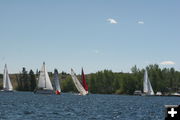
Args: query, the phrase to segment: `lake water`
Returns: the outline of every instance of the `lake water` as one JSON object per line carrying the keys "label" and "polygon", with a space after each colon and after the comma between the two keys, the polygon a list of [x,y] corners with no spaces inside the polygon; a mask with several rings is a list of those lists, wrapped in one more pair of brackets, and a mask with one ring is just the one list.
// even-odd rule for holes
{"label": "lake water", "polygon": [[164,105],[169,104],[180,104],[180,97],[158,97],[136,96],[111,95],[91,94],[87,96],[80,96],[69,93],[64,94],[60,95],[50,95],[34,94],[30,92],[22,92],[6,93],[0,92],[0,120],[32,120],[30,119],[37,120],[164,120],[165,113],[164,112],[165,110]]}

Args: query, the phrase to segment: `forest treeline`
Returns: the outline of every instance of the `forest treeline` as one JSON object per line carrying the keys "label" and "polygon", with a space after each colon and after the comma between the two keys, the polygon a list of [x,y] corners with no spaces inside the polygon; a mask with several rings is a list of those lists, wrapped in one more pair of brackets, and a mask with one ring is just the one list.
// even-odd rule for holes
{"label": "forest treeline", "polygon": [[[95,72],[97,73],[86,74],[86,80],[89,88],[89,92],[91,93],[108,94],[133,94],[135,90],[143,90],[143,83],[144,73],[145,69],[140,69],[135,66],[134,65],[131,69],[131,73],[115,72],[110,71],[112,70],[106,70]],[[153,89],[155,92],[160,91],[163,93],[167,93],[176,92],[179,90],[180,86],[180,72],[175,70],[174,68],[164,68],[162,69],[156,64],[152,65],[150,65],[146,67]],[[21,73],[17,74],[10,75],[11,80],[13,85],[16,90],[21,91],[33,91],[36,87],[37,83],[37,79],[39,75],[39,71],[37,70],[35,74],[33,70],[27,71],[26,72],[26,68],[23,68]],[[60,72],[59,75],[62,92],[77,92],[77,91],[70,75],[64,72]],[[1,73],[0,78],[0,86],[2,89],[2,80],[3,76]],[[53,73],[49,72],[50,79],[53,80]],[[81,79],[81,75],[77,75],[80,81]],[[54,83],[52,80],[52,84]]]}

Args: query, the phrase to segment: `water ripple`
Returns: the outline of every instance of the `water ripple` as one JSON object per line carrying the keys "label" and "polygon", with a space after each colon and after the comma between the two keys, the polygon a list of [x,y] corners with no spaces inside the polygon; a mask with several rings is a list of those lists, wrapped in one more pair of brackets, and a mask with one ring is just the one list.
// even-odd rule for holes
{"label": "water ripple", "polygon": [[48,95],[34,94],[30,92],[22,92],[6,93],[0,92],[0,120],[32,120],[30,119],[37,120],[77,120],[164,120],[164,104],[180,104],[180,97],[152,97],[134,96],[112,95],[105,95],[91,94],[87,96],[80,96],[68,93],[66,95],[65,93],[59,96],[55,95]]}

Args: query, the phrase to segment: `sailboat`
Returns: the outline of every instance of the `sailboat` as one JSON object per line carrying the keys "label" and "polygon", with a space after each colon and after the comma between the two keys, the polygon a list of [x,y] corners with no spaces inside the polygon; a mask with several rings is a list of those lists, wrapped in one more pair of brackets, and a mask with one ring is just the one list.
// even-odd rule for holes
{"label": "sailboat", "polygon": [[153,90],[149,79],[148,76],[147,70],[145,70],[144,77],[143,87],[143,91],[144,95],[154,95],[154,91]]}
{"label": "sailboat", "polygon": [[59,84],[58,70],[56,68],[54,71],[54,80],[53,78],[54,82],[54,86],[55,92],[58,96],[59,95],[61,94],[60,82]]}
{"label": "sailboat", "polygon": [[54,92],[50,79],[47,71],[45,66],[45,62],[44,62],[42,67],[40,71],[39,79],[38,80],[38,84],[36,90],[35,89],[34,93],[49,94],[53,94]]}
{"label": "sailboat", "polygon": [[13,91],[13,86],[12,86],[8,72],[7,65],[5,64],[3,78],[3,90],[1,91]]}
{"label": "sailboat", "polygon": [[73,69],[71,69],[71,76],[76,87],[79,92],[79,95],[87,95],[88,93],[81,84],[79,80],[77,78]]}

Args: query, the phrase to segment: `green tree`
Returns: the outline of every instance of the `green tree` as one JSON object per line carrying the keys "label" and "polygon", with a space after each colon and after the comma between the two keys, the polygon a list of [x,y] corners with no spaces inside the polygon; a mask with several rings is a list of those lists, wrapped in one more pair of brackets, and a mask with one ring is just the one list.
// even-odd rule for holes
{"label": "green tree", "polygon": [[34,91],[34,90],[36,87],[36,77],[33,71],[31,69],[29,73],[29,79],[30,83],[29,86],[30,84],[29,88],[31,89],[29,89],[30,91]]}

